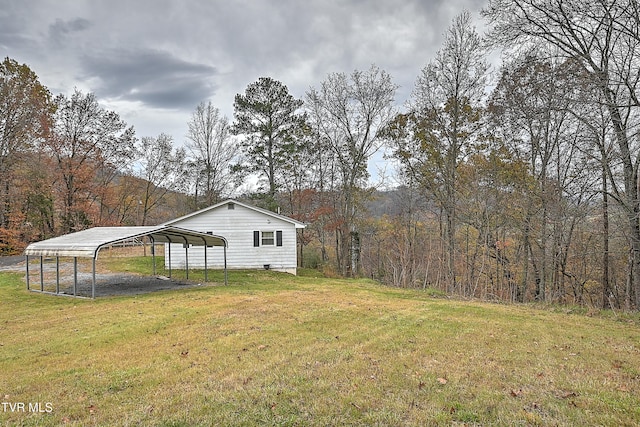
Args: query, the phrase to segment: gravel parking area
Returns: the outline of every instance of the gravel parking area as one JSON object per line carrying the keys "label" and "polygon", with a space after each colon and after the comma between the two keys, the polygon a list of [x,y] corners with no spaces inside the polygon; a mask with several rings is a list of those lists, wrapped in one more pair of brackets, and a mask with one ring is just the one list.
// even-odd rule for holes
{"label": "gravel parking area", "polygon": [[[119,295],[134,295],[164,290],[181,289],[188,287],[205,286],[196,282],[180,280],[172,280],[163,276],[147,276],[132,274],[96,272],[95,297]],[[73,264],[69,262],[60,262],[60,294],[73,295]],[[0,271],[25,273],[25,258],[21,256],[13,256],[9,257],[0,257]],[[79,268],[76,295],[80,296],[91,297],[92,287],[92,273]],[[44,290],[50,292],[56,292],[55,263],[48,262],[44,264]],[[30,265],[30,288],[40,291],[40,273],[38,264]],[[206,286],[212,286],[208,282]]]}
{"label": "gravel parking area", "polygon": [[[169,290],[188,287],[203,286],[199,283],[171,280],[162,276],[146,276],[116,273],[96,274],[96,279],[95,296],[132,295],[141,294],[164,290]],[[92,277],[91,273],[82,273],[78,275],[78,283],[76,291],[78,295],[91,297],[92,287]],[[73,284],[72,280],[65,280],[65,287],[61,286],[61,292],[68,294],[73,294]]]}

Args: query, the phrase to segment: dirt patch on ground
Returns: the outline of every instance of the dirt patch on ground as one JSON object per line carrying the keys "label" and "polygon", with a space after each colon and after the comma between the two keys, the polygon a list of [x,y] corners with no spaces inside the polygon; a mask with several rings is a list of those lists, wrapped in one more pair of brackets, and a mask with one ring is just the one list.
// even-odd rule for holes
{"label": "dirt patch on ground", "polygon": [[[123,273],[114,273],[101,271],[96,273],[95,297],[122,295],[131,295],[147,293],[165,290],[182,289],[189,287],[205,286],[203,284],[191,281],[179,280],[173,280],[163,276],[147,276]],[[59,266],[59,285],[56,285],[56,263],[46,262],[43,266],[44,291],[69,295],[74,295],[74,285],[73,262],[61,262]],[[92,273],[83,265],[79,265],[78,269],[75,296],[92,297]],[[24,258],[20,259],[15,258],[10,262],[0,263],[0,271],[27,273]],[[29,282],[31,290],[41,290],[40,277],[40,264],[30,264]],[[26,273],[24,279],[26,288]],[[212,286],[208,282],[206,286]]]}

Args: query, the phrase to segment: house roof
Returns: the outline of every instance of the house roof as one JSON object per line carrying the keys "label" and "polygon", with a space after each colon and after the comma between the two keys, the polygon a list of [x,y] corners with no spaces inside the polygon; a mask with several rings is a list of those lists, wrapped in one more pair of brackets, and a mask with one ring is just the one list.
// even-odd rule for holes
{"label": "house roof", "polygon": [[184,243],[196,246],[227,246],[226,240],[222,237],[173,226],[160,225],[162,226],[109,227],[96,227],[65,235],[30,244],[25,250],[24,254],[28,256],[40,256],[85,257],[96,258],[99,250],[103,247],[116,243],[144,236],[150,236],[155,242],[168,243]]}
{"label": "house roof", "polygon": [[172,220],[164,223],[163,225],[170,225],[178,223],[186,219],[203,214],[212,210],[214,210],[222,206],[232,203],[263,214],[275,218],[288,222],[294,225],[296,229],[306,228],[306,224],[292,218],[272,212],[268,210],[257,207],[232,199],[228,199],[224,201],[200,210]]}

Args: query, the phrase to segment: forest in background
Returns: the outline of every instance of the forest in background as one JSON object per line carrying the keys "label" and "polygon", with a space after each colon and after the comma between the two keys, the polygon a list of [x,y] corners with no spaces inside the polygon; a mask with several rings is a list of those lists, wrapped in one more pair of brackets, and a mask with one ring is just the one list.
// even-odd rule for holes
{"label": "forest in background", "polygon": [[[259,79],[235,97],[233,120],[223,116],[218,108],[205,100],[193,111],[186,142],[177,144],[169,134],[139,137],[115,112],[103,110],[92,92],[53,96],[28,66],[6,57],[0,67],[0,254],[18,253],[30,242],[96,226],[156,224],[234,196],[310,224],[299,236],[301,265],[323,269],[325,273],[349,277],[368,276],[391,286],[432,289],[463,297],[512,302],[538,301],[631,310],[640,308],[640,159],[638,86],[640,82],[640,10],[635,0],[542,2],[535,0],[490,0],[483,13],[491,31],[481,37],[465,12],[452,21],[440,50],[419,73],[410,100],[401,108],[395,104],[396,87],[391,75],[375,66],[347,74],[336,71],[308,90],[302,100],[294,98],[283,83],[266,76]],[[367,169],[370,158],[383,147],[396,169],[393,190],[371,188]],[[487,58],[491,48],[502,48],[503,64],[492,71]],[[257,180],[253,191],[245,193],[248,180]]]}

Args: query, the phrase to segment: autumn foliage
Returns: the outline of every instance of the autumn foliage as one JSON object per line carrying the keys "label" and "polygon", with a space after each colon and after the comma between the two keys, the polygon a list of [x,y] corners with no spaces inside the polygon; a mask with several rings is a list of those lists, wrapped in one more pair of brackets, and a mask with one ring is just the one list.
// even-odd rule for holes
{"label": "autumn foliage", "polygon": [[[102,110],[93,94],[76,91],[71,95],[53,97],[27,66],[7,58],[0,68],[0,254],[18,253],[29,242],[97,225],[153,224],[190,212],[227,197],[237,197],[308,223],[298,236],[298,262],[333,276],[368,277],[394,287],[423,289],[431,294],[523,303],[577,304],[615,310],[640,308],[640,100],[640,14],[632,0],[588,2],[577,1],[490,0],[484,13],[490,22],[490,37],[483,41],[467,12],[455,18],[445,34],[442,47],[420,72],[402,112],[391,75],[374,64],[366,71],[328,74],[316,89],[312,85],[302,101],[293,97],[283,83],[263,76],[236,98],[233,124],[211,104],[201,103],[189,124],[187,148],[175,148],[170,135],[138,138],[115,112]],[[372,160],[382,149],[395,175],[378,172],[380,188],[372,188]],[[508,53],[500,69],[491,74],[486,40]]]}

